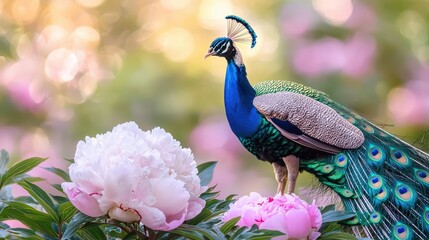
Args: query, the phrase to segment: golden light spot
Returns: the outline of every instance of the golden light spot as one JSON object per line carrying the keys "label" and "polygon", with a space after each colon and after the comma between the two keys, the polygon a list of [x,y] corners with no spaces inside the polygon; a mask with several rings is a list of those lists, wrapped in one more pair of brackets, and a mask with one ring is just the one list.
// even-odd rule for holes
{"label": "golden light spot", "polygon": [[41,35],[43,38],[45,46],[50,49],[62,46],[68,42],[70,33],[65,29],[64,28],[57,25],[48,25],[42,30]]}
{"label": "golden light spot", "polygon": [[192,53],[194,49],[194,39],[190,32],[182,28],[176,28],[167,32],[160,36],[158,40],[161,46],[164,53],[170,60],[175,61],[183,61],[187,59]]}
{"label": "golden light spot", "polygon": [[340,25],[344,23],[349,19],[352,14],[353,10],[353,5],[351,0],[313,0],[312,3],[315,10],[330,23],[334,25]]}
{"label": "golden light spot", "polygon": [[49,54],[45,62],[45,72],[47,76],[51,79],[56,81],[65,82],[70,81],[74,79],[79,70],[79,60],[76,54],[72,51],[68,49],[64,48],[56,49]]}
{"label": "golden light spot", "polygon": [[229,0],[203,0],[200,5],[199,16],[199,20],[202,26],[202,27],[213,30],[218,30],[226,33],[226,21],[224,17],[232,14],[232,6]]}
{"label": "golden light spot", "polygon": [[418,119],[418,116],[415,116],[415,113],[419,111],[418,107],[419,105],[418,100],[413,92],[406,88],[398,87],[400,88],[395,88],[390,91],[387,97],[388,108],[393,116],[397,122],[406,122],[412,119]]}
{"label": "golden light spot", "polygon": [[425,41],[427,38],[427,26],[423,17],[418,13],[414,11],[408,10],[402,13],[398,19],[397,24],[401,34],[405,37],[412,40],[416,41]]}
{"label": "golden light spot", "polygon": [[84,7],[92,8],[100,6],[104,1],[105,0],[76,0],[76,2],[80,5]]}
{"label": "golden light spot", "polygon": [[14,0],[13,3],[11,10],[12,16],[17,22],[21,22],[28,23],[32,22],[36,17],[38,13],[40,5],[40,4],[39,0]]}
{"label": "golden light spot", "polygon": [[100,38],[98,31],[91,27],[87,26],[80,26],[75,29],[73,33],[74,40],[78,41],[74,44],[77,44],[78,46],[95,48],[99,44]]}
{"label": "golden light spot", "polygon": [[161,4],[166,8],[172,10],[177,10],[182,9],[188,6],[191,1],[189,0],[160,0]]}
{"label": "golden light spot", "polygon": [[79,87],[81,94],[84,98],[86,98],[90,96],[94,93],[97,88],[98,82],[97,78],[96,78],[90,75],[92,74],[86,73],[84,76],[79,79]]}

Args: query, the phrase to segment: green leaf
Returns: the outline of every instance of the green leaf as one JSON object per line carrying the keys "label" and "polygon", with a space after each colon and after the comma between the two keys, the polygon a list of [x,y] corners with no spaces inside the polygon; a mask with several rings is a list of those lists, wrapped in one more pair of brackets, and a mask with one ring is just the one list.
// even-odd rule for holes
{"label": "green leaf", "polygon": [[332,205],[328,205],[321,209],[320,210],[322,214],[323,214],[329,211],[335,211],[335,204],[330,204]]}
{"label": "green leaf", "polygon": [[57,203],[60,204],[71,201],[66,197],[62,196],[51,195],[52,199]]}
{"label": "green leaf", "polygon": [[185,224],[183,224],[179,227],[188,231],[193,232],[198,232],[202,234],[206,239],[211,240],[216,240],[225,239],[225,237],[224,236],[220,236],[212,232],[207,229],[199,227],[200,226],[196,226]]}
{"label": "green leaf", "polygon": [[323,234],[317,239],[320,240],[356,240],[358,239],[354,236],[350,234],[342,232],[336,231],[335,232],[331,232]]}
{"label": "green leaf", "polygon": [[203,186],[207,186],[210,182],[212,180],[214,169],[217,163],[217,162],[212,161],[214,162],[208,162],[200,164],[197,168],[198,168],[198,175],[201,181],[201,185]]}
{"label": "green leaf", "polygon": [[0,188],[13,182],[12,180],[20,175],[25,173],[31,170],[47,159],[48,158],[41,158],[33,157],[35,158],[30,158],[17,163],[14,165],[1,177],[0,182]]}
{"label": "green leaf", "polygon": [[61,204],[60,203],[58,210],[59,215],[62,222],[69,222],[72,218],[78,211],[72,204],[71,202],[65,202]]}
{"label": "green leaf", "polygon": [[237,222],[239,221],[241,217],[238,217],[234,218],[230,220],[225,223],[224,223],[220,229],[220,230],[223,234],[227,234],[232,228],[236,226]]}
{"label": "green leaf", "polygon": [[86,224],[81,228],[77,231],[77,235],[78,235],[83,239],[89,239],[106,240],[107,238],[105,234],[100,228],[101,224],[95,223],[90,223]]}
{"label": "green leaf", "polygon": [[65,158],[63,159],[71,163],[74,163],[74,159]]}
{"label": "green leaf", "polygon": [[61,169],[53,167],[48,167],[44,168],[44,169],[50,172],[55,174],[60,177],[65,181],[67,182],[71,182],[71,180],[68,174],[68,173]]}
{"label": "green leaf", "polygon": [[61,184],[51,184],[52,188],[53,187],[58,191],[64,193],[63,188],[62,190]]}
{"label": "green leaf", "polygon": [[37,203],[32,197],[28,196],[22,196],[12,199],[16,202],[19,202],[29,204],[37,204]]}
{"label": "green leaf", "polygon": [[30,229],[22,228],[12,228],[8,230],[8,232],[17,237],[19,237],[19,239],[23,239],[40,240],[47,240],[44,238],[39,236],[36,231]]}
{"label": "green leaf", "polygon": [[121,240],[133,240],[137,239],[137,232],[135,231],[133,231],[129,233]]}
{"label": "green leaf", "polygon": [[330,210],[332,211],[328,211],[322,214],[322,223],[336,222],[346,220],[355,217],[355,213],[351,212],[342,211]]}
{"label": "green leaf", "polygon": [[39,204],[48,212],[56,223],[59,223],[59,216],[55,209],[55,206],[52,200],[46,192],[42,189],[36,185],[24,180],[24,181],[17,183],[26,190],[32,197],[36,199]]}
{"label": "green leaf", "polygon": [[1,222],[0,223],[0,229],[8,229],[9,227],[10,226],[5,223]]}
{"label": "green leaf", "polygon": [[179,228],[174,229],[169,231],[171,233],[181,236],[185,237],[186,239],[195,240],[199,240],[204,239],[204,237],[201,233],[197,232],[190,231],[179,227]]}
{"label": "green leaf", "polygon": [[46,179],[39,177],[33,177],[27,174],[23,174],[19,175],[11,180],[11,182],[12,182],[16,183],[21,181],[25,179],[26,181],[31,182],[38,182],[43,181]]}
{"label": "green leaf", "polygon": [[53,236],[57,236],[57,232],[54,231],[52,227],[54,223],[52,217],[46,213],[39,211],[28,205],[24,203],[18,202],[6,202],[7,206],[0,211],[0,221],[12,219],[17,220],[21,222],[28,227],[33,230]]}
{"label": "green leaf", "polygon": [[67,226],[67,227],[61,239],[64,240],[71,238],[75,233],[76,231],[82,227],[85,223],[89,222],[94,219],[80,212],[76,213],[78,214],[75,214]]}
{"label": "green leaf", "polygon": [[236,239],[257,240],[261,240],[270,239],[277,236],[281,236],[285,234],[283,233],[278,231],[266,230],[259,230],[257,226],[255,225],[254,225],[250,228],[246,227],[242,227],[236,230],[232,236],[227,239],[231,240]]}
{"label": "green leaf", "polygon": [[210,218],[211,215],[212,217],[212,213],[211,211],[207,209],[203,209],[199,214],[192,219],[185,222],[190,225],[196,225],[201,222],[205,220],[206,219]]}
{"label": "green leaf", "polygon": [[1,150],[0,151],[0,178],[5,173],[7,169],[7,165],[9,161],[9,154],[3,149]]}

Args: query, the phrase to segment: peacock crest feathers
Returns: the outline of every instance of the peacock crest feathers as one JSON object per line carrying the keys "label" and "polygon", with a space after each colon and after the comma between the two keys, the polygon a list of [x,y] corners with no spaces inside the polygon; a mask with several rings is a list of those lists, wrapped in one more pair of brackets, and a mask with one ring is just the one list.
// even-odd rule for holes
{"label": "peacock crest feathers", "polygon": [[253,48],[256,44],[256,40],[257,36],[254,30],[253,29],[246,21],[239,17],[232,15],[230,15],[225,17],[228,21],[227,33],[227,37],[233,41],[234,42],[248,43],[251,44],[251,48]]}

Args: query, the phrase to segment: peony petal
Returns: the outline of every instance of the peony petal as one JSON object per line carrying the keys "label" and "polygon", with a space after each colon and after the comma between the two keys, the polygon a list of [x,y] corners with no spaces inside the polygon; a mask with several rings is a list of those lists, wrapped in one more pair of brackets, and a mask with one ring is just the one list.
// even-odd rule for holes
{"label": "peony petal", "polygon": [[146,226],[150,228],[155,230],[166,222],[166,218],[163,212],[156,208],[148,207],[143,205],[138,209],[137,210],[141,215],[141,222]]}
{"label": "peony petal", "polygon": [[171,216],[169,216],[166,222],[154,230],[158,230],[167,231],[174,229],[178,227],[184,222],[185,218],[185,214],[183,213],[179,213],[179,214]]}
{"label": "peony petal", "polygon": [[199,214],[203,209],[205,205],[205,201],[199,198],[191,198],[191,199],[189,202],[189,203],[185,220],[188,220],[193,218]]}
{"label": "peony petal", "polygon": [[284,216],[284,222],[288,236],[291,238],[306,238],[310,234],[312,230],[311,225],[311,220],[309,215],[307,211],[302,209],[297,209],[295,210],[291,210],[287,212]]}
{"label": "peony petal", "polygon": [[78,210],[87,215],[92,217],[96,217],[101,216],[106,214],[100,210],[98,202],[95,198],[84,192],[80,190],[78,186],[76,184],[69,182],[65,182],[61,184],[62,188],[67,195],[71,202]]}
{"label": "peony petal", "polygon": [[259,228],[261,229],[274,230],[282,232],[286,235],[285,237],[286,240],[288,236],[288,233],[286,225],[289,224],[293,224],[291,225],[297,224],[293,222],[287,223],[286,220],[285,216],[281,214],[277,214],[267,219],[262,223],[260,224]]}
{"label": "peony petal", "polygon": [[320,232],[313,232],[309,235],[308,240],[315,240],[322,235],[321,234]]}
{"label": "peony petal", "polygon": [[140,217],[137,211],[133,209],[128,209],[117,207],[112,207],[109,211],[108,213],[111,218],[114,219],[125,222],[135,222],[140,220]]}
{"label": "peony petal", "polygon": [[163,212],[156,208],[153,208],[144,206],[138,211],[140,212],[142,217],[141,222],[146,226],[154,230],[157,230],[168,231],[178,227],[179,226],[183,223],[185,219],[185,215],[184,212],[176,215],[171,216],[167,219],[163,213]]}
{"label": "peony petal", "polygon": [[[166,216],[170,215],[174,215],[180,212],[184,212],[188,205],[188,201],[190,197],[190,195],[184,187],[184,182],[175,179],[171,177],[170,178],[160,179],[151,179],[150,183],[152,187],[152,193],[156,200],[155,204],[152,206],[161,210]],[[172,196],[174,196],[174,203],[172,203]]]}
{"label": "peony petal", "polygon": [[320,211],[314,202],[313,203],[313,204],[307,206],[307,210],[309,214],[311,221],[312,228],[314,228],[318,230],[321,227],[322,223],[322,215]]}

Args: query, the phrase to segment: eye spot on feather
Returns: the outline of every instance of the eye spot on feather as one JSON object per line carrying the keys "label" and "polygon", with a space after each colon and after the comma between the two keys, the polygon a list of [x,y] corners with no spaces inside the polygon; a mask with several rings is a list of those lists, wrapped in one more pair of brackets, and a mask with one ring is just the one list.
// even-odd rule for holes
{"label": "eye spot on feather", "polygon": [[323,166],[322,171],[324,173],[329,173],[333,171],[334,169],[334,167],[330,164],[326,164],[328,165]]}
{"label": "eye spot on feather", "polygon": [[353,191],[349,189],[340,189],[336,192],[338,193],[342,196],[346,198],[350,198],[355,197],[355,195],[354,191]]}
{"label": "eye spot on feather", "polygon": [[401,200],[406,202],[410,202],[414,200],[414,191],[408,186],[404,184],[398,184],[395,189],[395,195]]}
{"label": "eye spot on feather", "polygon": [[387,137],[388,136],[384,131],[383,133],[382,131],[378,134],[383,137]]}
{"label": "eye spot on feather", "polygon": [[383,185],[383,178],[381,176],[377,175],[374,175],[370,177],[368,182],[370,187],[374,189],[380,189]]}
{"label": "eye spot on feather", "polygon": [[[349,220],[344,222],[344,224],[352,226],[353,225],[354,225],[360,224],[359,218],[357,217],[353,217],[353,218]],[[343,223],[342,221],[341,223]]]}
{"label": "eye spot on feather", "polygon": [[413,239],[412,238],[411,234],[412,235],[410,231],[410,228],[404,224],[400,223],[397,223],[394,228],[393,231],[394,239],[403,240]]}
{"label": "eye spot on feather", "polygon": [[381,202],[382,202],[386,201],[389,195],[389,194],[386,187],[384,186],[382,187],[378,191],[377,195],[375,195],[375,199]]}
{"label": "eye spot on feather", "polygon": [[383,186],[383,188],[382,186],[375,197],[376,199],[380,201],[384,201],[386,200],[388,196],[388,192],[386,188],[386,187]]}
{"label": "eye spot on feather", "polygon": [[370,160],[372,160],[374,162],[380,162],[384,160],[385,156],[385,155],[382,150],[378,147],[377,146],[373,146],[368,149],[368,154],[367,154]]}
{"label": "eye spot on feather", "polygon": [[357,122],[356,119],[349,115],[345,114],[339,114],[341,115],[349,122],[353,124],[355,124]]}
{"label": "eye spot on feather", "polygon": [[374,128],[366,124],[362,124],[362,129],[369,133],[374,133]]}
{"label": "eye spot on feather", "polygon": [[380,222],[381,220],[381,216],[382,218],[381,214],[375,211],[371,213],[369,219],[370,222],[376,224]]}
{"label": "eye spot on feather", "polygon": [[359,115],[353,112],[352,111],[352,115],[357,119],[361,119],[363,118]]}
{"label": "eye spot on feather", "polygon": [[429,186],[429,173],[427,171],[420,169],[415,168],[414,170],[414,174],[415,178],[417,181],[426,185]]}
{"label": "eye spot on feather", "polygon": [[335,165],[339,167],[346,167],[348,162],[348,159],[346,155],[341,153],[342,154],[338,154],[335,159]]}
{"label": "eye spot on feather", "polygon": [[396,149],[391,149],[390,154],[391,159],[396,163],[403,166],[408,166],[410,162],[409,163],[409,158],[407,156],[403,151]]}

